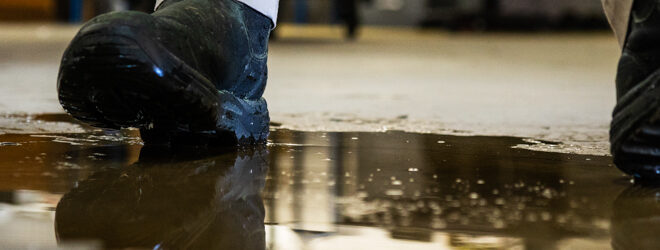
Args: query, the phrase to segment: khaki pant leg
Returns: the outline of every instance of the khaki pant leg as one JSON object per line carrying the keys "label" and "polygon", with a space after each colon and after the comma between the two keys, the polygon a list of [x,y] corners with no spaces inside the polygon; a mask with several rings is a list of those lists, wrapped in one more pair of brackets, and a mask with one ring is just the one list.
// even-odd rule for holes
{"label": "khaki pant leg", "polygon": [[633,0],[602,0],[604,10],[608,18],[609,22],[612,27],[621,47],[624,44],[628,29],[628,24],[633,2]]}

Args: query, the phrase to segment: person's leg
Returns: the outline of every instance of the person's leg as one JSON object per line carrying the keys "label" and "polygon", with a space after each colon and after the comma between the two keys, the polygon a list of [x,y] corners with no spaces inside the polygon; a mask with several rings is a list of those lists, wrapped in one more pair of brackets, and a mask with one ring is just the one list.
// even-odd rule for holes
{"label": "person's leg", "polygon": [[69,46],[62,59],[58,81],[58,90],[60,101],[65,110],[78,119],[98,127],[111,128],[138,127],[146,143],[175,143],[182,140],[189,142],[191,137],[202,142],[228,144],[239,142],[265,142],[268,135],[269,116],[266,103],[262,96],[265,89],[267,77],[267,45],[269,33],[275,23],[269,15],[276,15],[277,0],[242,1],[230,0],[165,0],[160,3],[153,14],[132,11],[111,13],[94,18],[84,25]]}
{"label": "person's leg", "polygon": [[602,0],[604,10],[606,14],[614,32],[621,46],[623,46],[624,41],[628,30],[628,26],[631,10],[633,4],[633,0]]}
{"label": "person's leg", "polygon": [[346,24],[347,30],[346,34],[347,38],[352,39],[356,38],[359,21],[357,6],[357,2],[354,0],[339,0],[338,6],[338,10],[340,18]]}
{"label": "person's leg", "polygon": [[616,81],[617,104],[613,112],[613,118],[610,131],[611,150],[616,166],[620,169],[636,178],[655,181],[660,180],[660,8],[660,4],[655,0],[615,0],[603,2],[610,20],[622,47],[622,52],[618,67]]}

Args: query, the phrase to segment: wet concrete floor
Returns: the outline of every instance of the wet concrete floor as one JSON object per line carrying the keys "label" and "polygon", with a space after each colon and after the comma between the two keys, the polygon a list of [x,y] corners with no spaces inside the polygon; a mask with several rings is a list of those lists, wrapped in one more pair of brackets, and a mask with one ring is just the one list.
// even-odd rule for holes
{"label": "wet concrete floor", "polygon": [[[536,142],[515,137],[467,137],[397,132],[369,133],[348,132],[336,133],[273,130],[268,146],[240,148],[151,147],[142,145],[136,131],[114,131],[89,130],[86,134],[0,134],[0,249],[31,247],[35,249],[71,248],[202,249],[586,249],[652,249],[660,244],[655,230],[660,230],[660,189],[633,184],[612,165],[610,157],[537,152],[515,147]],[[62,114],[34,118],[74,122]]]}

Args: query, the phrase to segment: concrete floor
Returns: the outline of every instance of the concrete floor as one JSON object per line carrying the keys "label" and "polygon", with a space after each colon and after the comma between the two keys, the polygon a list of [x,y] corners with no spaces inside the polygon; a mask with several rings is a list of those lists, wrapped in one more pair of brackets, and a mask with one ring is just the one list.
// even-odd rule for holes
{"label": "concrete floor", "polygon": [[[539,149],[592,154],[608,154],[607,134],[611,110],[615,103],[614,79],[619,51],[615,39],[608,33],[498,33],[476,34],[389,28],[366,28],[357,42],[347,42],[342,39],[343,30],[337,27],[280,25],[280,39],[271,43],[269,88],[266,93],[273,121],[281,123],[283,127],[302,130],[345,131],[371,131],[394,130],[456,134],[509,135],[564,142],[562,146],[537,145]],[[59,57],[78,27],[73,26],[0,24],[0,114],[62,113],[55,91]],[[15,125],[6,116],[0,123],[0,133]]]}

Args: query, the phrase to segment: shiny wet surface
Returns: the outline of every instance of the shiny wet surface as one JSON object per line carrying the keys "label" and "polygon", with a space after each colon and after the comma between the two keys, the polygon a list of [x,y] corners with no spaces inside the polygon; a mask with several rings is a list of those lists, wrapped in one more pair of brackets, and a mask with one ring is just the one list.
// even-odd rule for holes
{"label": "shiny wet surface", "polygon": [[[134,131],[91,131],[79,134],[0,134],[0,248],[27,247],[49,249],[58,245],[63,248],[228,249],[552,249],[654,248],[658,246],[657,231],[660,227],[660,189],[635,185],[611,165],[611,157],[536,152],[515,147],[538,142],[510,137],[465,137],[397,132],[371,133],[334,133],[273,130],[268,146],[244,148],[144,147]],[[62,116],[44,116],[36,119],[68,121]]]}

